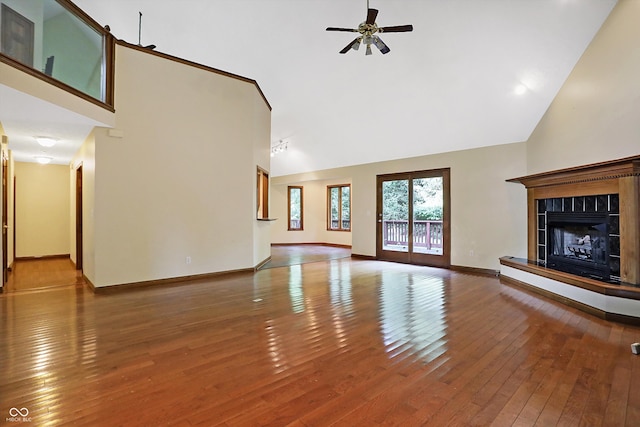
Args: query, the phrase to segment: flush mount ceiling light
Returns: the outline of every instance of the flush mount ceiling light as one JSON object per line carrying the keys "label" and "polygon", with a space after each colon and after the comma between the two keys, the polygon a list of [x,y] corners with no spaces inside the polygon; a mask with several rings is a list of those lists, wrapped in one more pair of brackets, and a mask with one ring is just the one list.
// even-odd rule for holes
{"label": "flush mount ceiling light", "polygon": [[40,164],[49,164],[53,159],[52,157],[44,156],[34,156],[35,160]]}
{"label": "flush mount ceiling light", "polygon": [[514,89],[514,93],[517,95],[521,95],[525,94],[528,90],[528,87],[524,84],[521,83],[517,85],[516,86]]}
{"label": "flush mount ceiling light", "polygon": [[35,138],[38,143],[39,144],[44,147],[52,147],[59,141],[55,138],[43,136],[36,136]]}

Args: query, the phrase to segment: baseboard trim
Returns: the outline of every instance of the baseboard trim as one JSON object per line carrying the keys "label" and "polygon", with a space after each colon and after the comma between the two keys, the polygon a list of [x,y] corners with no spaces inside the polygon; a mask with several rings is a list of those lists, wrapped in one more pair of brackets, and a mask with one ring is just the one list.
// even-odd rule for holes
{"label": "baseboard trim", "polygon": [[375,256],[359,254],[356,254],[352,253],[351,255],[351,259],[352,258],[363,260],[377,260],[377,257]]}
{"label": "baseboard trim", "polygon": [[69,258],[70,260],[70,254],[56,254],[54,255],[33,256],[21,257],[16,257],[15,256],[14,261],[36,261],[52,259],[58,259]]}
{"label": "baseboard trim", "polygon": [[266,264],[270,261],[271,261],[272,257],[270,256],[255,266],[253,270],[256,272],[259,270]]}
{"label": "baseboard trim", "polygon": [[88,279],[86,275],[82,274],[84,275],[82,276],[84,281],[88,286],[92,292],[96,293],[96,288],[94,284]]}
{"label": "baseboard trim", "polygon": [[321,242],[305,242],[301,243],[271,243],[271,246],[303,246],[307,245],[312,246],[324,246],[340,248],[350,249],[353,247],[350,245],[345,245],[329,243]]}
{"label": "baseboard trim", "polygon": [[499,270],[488,269],[472,267],[456,265],[452,265],[448,268],[453,271],[478,275],[498,277],[500,274]]}
{"label": "baseboard trim", "polygon": [[145,281],[139,282],[135,282],[97,287],[92,283],[86,279],[92,291],[97,294],[103,294],[119,292],[131,290],[136,290],[142,288],[157,286],[169,285],[183,282],[187,283],[195,281],[218,278],[229,275],[254,273],[254,268],[249,268],[245,269],[242,269],[192,275],[169,278]]}

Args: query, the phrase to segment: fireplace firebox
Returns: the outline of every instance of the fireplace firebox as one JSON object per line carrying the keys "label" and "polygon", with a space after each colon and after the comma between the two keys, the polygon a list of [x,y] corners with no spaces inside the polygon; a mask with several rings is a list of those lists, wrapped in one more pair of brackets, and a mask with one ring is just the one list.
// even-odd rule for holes
{"label": "fireplace firebox", "polygon": [[547,253],[546,266],[573,274],[605,281],[611,281],[609,261],[609,219],[608,214],[592,213],[581,213],[547,212]]}
{"label": "fireplace firebox", "polygon": [[619,194],[603,194],[601,195],[540,199],[537,204],[538,226],[537,244],[538,248],[538,262],[546,267],[576,275],[610,283],[620,283],[620,253]]}

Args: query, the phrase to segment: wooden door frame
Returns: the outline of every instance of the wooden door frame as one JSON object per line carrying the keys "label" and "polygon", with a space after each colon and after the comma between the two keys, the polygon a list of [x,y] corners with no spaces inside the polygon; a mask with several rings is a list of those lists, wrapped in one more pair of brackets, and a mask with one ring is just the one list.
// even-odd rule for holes
{"label": "wooden door frame", "polygon": [[83,199],[82,195],[83,185],[83,166],[81,162],[75,170],[75,196],[76,234],[75,232],[76,240],[76,270],[83,270]]}
{"label": "wooden door frame", "polygon": [[[376,258],[382,260],[447,268],[451,267],[451,219],[450,176],[450,168],[436,169],[377,175],[376,180],[376,192],[377,196],[376,203]],[[433,255],[416,253],[412,251],[413,246],[412,219],[413,199],[412,180],[417,178],[443,177],[443,255]],[[382,232],[382,182],[393,180],[405,180],[409,180],[409,189],[408,202],[410,207],[409,214],[409,225],[408,252],[383,251]]]}
{"label": "wooden door frame", "polygon": [[7,153],[2,149],[1,159],[2,165],[1,164],[2,170],[2,221],[2,288],[8,279],[8,200],[8,162]]}

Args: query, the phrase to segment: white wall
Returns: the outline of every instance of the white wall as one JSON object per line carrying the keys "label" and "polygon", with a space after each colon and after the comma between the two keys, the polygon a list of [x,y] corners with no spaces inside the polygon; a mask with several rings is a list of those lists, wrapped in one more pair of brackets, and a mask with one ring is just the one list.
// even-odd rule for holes
{"label": "white wall", "polygon": [[640,0],[620,0],[581,58],[527,142],[528,172],[534,173],[616,159],[640,154],[640,24]]}
{"label": "white wall", "polygon": [[[271,239],[273,243],[322,243],[348,246],[352,246],[352,231],[327,231],[327,186],[334,185],[351,184],[351,178],[312,180],[300,182],[291,182],[285,177],[277,177],[272,180],[271,201],[273,216],[279,219],[272,224]],[[303,231],[288,231],[288,210],[287,190],[288,186],[303,186]]]}
{"label": "white wall", "polygon": [[[519,185],[505,182],[505,180],[526,174],[525,143],[518,143],[390,161],[280,177],[276,178],[278,192],[272,196],[274,203],[278,203],[286,228],[286,185],[296,185],[313,186],[326,179],[336,183],[343,181],[352,183],[352,254],[376,256],[376,176],[380,174],[447,168],[451,168],[451,265],[499,270],[499,257],[506,255],[526,257],[526,194]],[[278,224],[273,237],[283,238],[282,224]],[[310,201],[305,191],[305,208]],[[322,196],[322,205],[326,196]]]}
{"label": "white wall", "polygon": [[[250,204],[253,206],[253,211],[254,218],[257,218],[257,199],[258,195],[257,176],[257,166],[268,172],[270,167],[270,150],[271,116],[270,111],[265,108],[264,100],[254,95],[251,122],[253,124],[250,128],[253,145],[253,171],[254,181]],[[269,259],[271,252],[271,232],[272,222],[260,221],[253,220],[253,266],[259,266]],[[269,198],[269,209],[274,205]]]}
{"label": "white wall", "polygon": [[63,165],[42,165],[35,163],[15,162],[16,188],[16,257],[32,257],[69,254],[70,249],[69,238],[69,216],[70,194],[68,183],[69,166]]}
{"label": "white wall", "polygon": [[91,282],[97,287],[242,269],[253,268],[260,257],[267,258],[269,253],[268,227],[256,223],[256,161],[269,170],[270,111],[254,84],[207,71],[118,44],[116,48],[116,133],[101,128],[95,131],[95,188],[94,225],[95,274]]}

